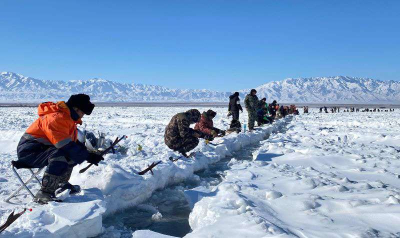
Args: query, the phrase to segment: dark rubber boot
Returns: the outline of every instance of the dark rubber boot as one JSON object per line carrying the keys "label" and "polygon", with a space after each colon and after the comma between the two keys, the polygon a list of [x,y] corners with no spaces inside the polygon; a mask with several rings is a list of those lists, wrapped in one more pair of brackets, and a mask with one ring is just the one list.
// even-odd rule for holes
{"label": "dark rubber boot", "polygon": [[69,189],[70,190],[69,194],[72,195],[73,195],[77,194],[81,192],[81,189],[79,185],[73,185],[68,182],[64,184],[59,188],[57,189],[56,194],[57,195]]}
{"label": "dark rubber boot", "polygon": [[57,190],[55,194],[59,194],[63,192],[68,189],[70,190],[70,194],[73,195],[79,193],[81,190],[80,186],[76,185],[73,185],[68,182],[71,176],[73,169],[73,167],[69,167],[67,171],[61,176],[61,180],[60,185]]}
{"label": "dark rubber boot", "polygon": [[68,183],[68,182],[70,178],[72,173],[73,167],[69,167],[67,171],[62,175],[61,176],[61,182],[62,184],[67,183]]}
{"label": "dark rubber boot", "polygon": [[59,186],[61,180],[61,176],[52,175],[45,172],[43,176],[41,189],[39,190],[34,199],[34,203],[35,202],[42,204],[46,204],[51,201],[55,201],[59,202],[60,201],[56,199],[55,192],[56,190]]}
{"label": "dark rubber boot", "polygon": [[188,156],[185,151],[182,150],[178,152],[184,156],[184,157],[188,158]]}

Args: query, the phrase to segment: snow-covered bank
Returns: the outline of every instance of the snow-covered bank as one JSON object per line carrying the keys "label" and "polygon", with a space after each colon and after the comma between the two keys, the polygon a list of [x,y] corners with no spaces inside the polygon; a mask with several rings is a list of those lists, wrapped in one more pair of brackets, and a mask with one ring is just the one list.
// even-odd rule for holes
{"label": "snow-covered bank", "polygon": [[[102,233],[102,216],[112,214],[117,211],[141,204],[156,190],[192,177],[194,172],[206,168],[210,163],[214,163],[247,145],[262,140],[269,134],[280,129],[290,118],[276,122],[274,125],[260,128],[251,133],[232,134],[215,140],[216,146],[206,145],[202,140],[196,151],[196,159],[180,160],[174,163],[169,161],[168,157],[176,154],[167,149],[163,142],[164,129],[170,118],[176,113],[187,110],[187,108],[98,108],[93,115],[84,119],[86,130],[100,130],[107,133],[107,137],[111,139],[124,134],[129,137],[121,144],[129,149],[126,156],[118,154],[106,156],[106,160],[100,165],[89,170],[82,175],[77,172],[87,164],[82,164],[75,169],[71,179],[72,183],[80,184],[84,190],[77,196],[67,197],[64,203],[52,203],[42,206],[32,203],[26,193],[14,200],[15,204],[10,204],[2,202],[18,185],[11,172],[10,162],[16,158],[15,149],[19,139],[24,131],[36,118],[35,110],[27,108],[1,108],[2,121],[1,128],[2,137],[0,141],[1,145],[6,145],[0,151],[2,159],[0,165],[2,175],[0,183],[0,222],[4,222],[8,214],[15,208],[22,208],[26,202],[34,211],[23,216],[19,219],[1,236],[38,237],[89,237]],[[215,126],[226,129],[230,121],[225,117],[226,109],[215,108],[218,113]],[[154,176],[150,174],[141,177],[136,173],[151,163],[159,160],[164,161],[154,169]],[[38,188],[38,184],[32,184],[35,192]],[[137,150],[138,145],[142,146],[143,150]]]}
{"label": "snow-covered bank", "polygon": [[313,113],[296,117],[288,127],[286,133],[278,133],[263,141],[262,146],[254,155],[254,161],[241,161],[240,158],[232,159],[224,181],[209,194],[200,194],[203,198],[195,204],[189,220],[193,232],[185,237],[400,237],[400,181],[399,177],[400,161],[399,147],[400,141],[400,131],[399,112],[392,113],[353,113],[325,114]]}

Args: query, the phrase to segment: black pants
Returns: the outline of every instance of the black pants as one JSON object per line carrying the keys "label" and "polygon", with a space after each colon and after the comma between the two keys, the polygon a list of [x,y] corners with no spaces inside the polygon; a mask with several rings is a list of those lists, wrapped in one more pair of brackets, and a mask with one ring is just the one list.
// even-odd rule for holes
{"label": "black pants", "polygon": [[169,148],[175,151],[184,152],[188,152],[194,149],[199,143],[199,139],[195,137],[188,137],[184,138],[181,138],[174,140],[174,143],[168,144],[167,145]]}
{"label": "black pants", "polygon": [[25,141],[21,140],[19,144],[17,149],[18,155],[18,162],[23,163],[26,167],[35,168],[42,168],[47,166],[46,171],[47,173],[58,176],[62,176],[69,170],[76,165],[73,161],[66,157],[63,151],[53,146],[47,146],[35,141]]}
{"label": "black pants", "polygon": [[234,120],[239,120],[239,111],[230,111],[232,112],[232,116]]}

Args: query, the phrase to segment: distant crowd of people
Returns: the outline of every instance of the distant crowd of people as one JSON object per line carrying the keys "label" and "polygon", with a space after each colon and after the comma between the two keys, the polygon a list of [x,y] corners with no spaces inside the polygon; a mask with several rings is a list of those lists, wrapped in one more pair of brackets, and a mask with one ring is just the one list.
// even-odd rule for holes
{"label": "distant crowd of people", "polygon": [[[388,108],[375,108],[371,109],[367,108],[361,109],[362,108],[349,107],[351,108],[346,108],[342,111],[345,112],[384,112],[392,112],[396,109],[391,108],[387,109]],[[329,109],[331,113],[339,113],[340,111],[340,107],[333,107]],[[328,109],[326,106],[318,108],[320,113],[326,112],[324,113],[329,113]],[[304,107],[304,113],[308,113],[308,108]]]}

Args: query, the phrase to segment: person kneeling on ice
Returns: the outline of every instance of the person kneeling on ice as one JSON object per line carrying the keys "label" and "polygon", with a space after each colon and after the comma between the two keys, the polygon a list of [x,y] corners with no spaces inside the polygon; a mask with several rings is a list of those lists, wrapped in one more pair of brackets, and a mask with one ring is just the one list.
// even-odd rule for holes
{"label": "person kneeling on ice", "polygon": [[202,132],[194,129],[190,128],[190,124],[198,123],[200,119],[200,112],[194,108],[183,113],[179,113],[172,117],[171,121],[170,121],[165,130],[164,140],[166,145],[171,149],[180,153],[187,158],[188,156],[186,153],[193,149],[197,146],[199,142],[199,138],[203,138],[207,140],[213,140],[213,137]]}
{"label": "person kneeling on ice", "polygon": [[264,106],[265,107],[257,109],[257,120],[258,126],[261,126],[265,124],[269,124],[273,122],[273,120],[272,118],[268,116],[268,107],[265,103]]}
{"label": "person kneeling on ice", "polygon": [[269,105],[268,110],[270,115],[274,120],[276,116],[276,109],[277,101],[275,100],[270,104]]}
{"label": "person kneeling on ice", "polygon": [[195,125],[194,129],[202,132],[208,135],[210,135],[214,137],[223,136],[225,135],[225,131],[217,128],[213,127],[213,119],[215,118],[216,114],[216,112],[212,110],[207,110],[209,111],[205,112],[202,113],[200,121]]}
{"label": "person kneeling on ice", "polygon": [[25,164],[35,167],[41,168],[47,166],[46,170],[43,176],[41,188],[36,195],[34,201],[45,205],[48,201],[57,201],[55,194],[57,189],[71,189],[71,194],[80,192],[80,187],[76,185],[72,185],[68,182],[74,166],[85,161],[96,165],[104,158],[94,153],[89,153],[84,145],[77,140],[77,124],[82,124],[81,118],[85,115],[90,115],[94,109],[95,105],[90,102],[90,96],[83,94],[71,95],[67,102],[61,101],[57,103],[49,102],[41,103],[38,108],[38,113],[39,117],[26,131],[21,138],[17,148],[18,160]]}

